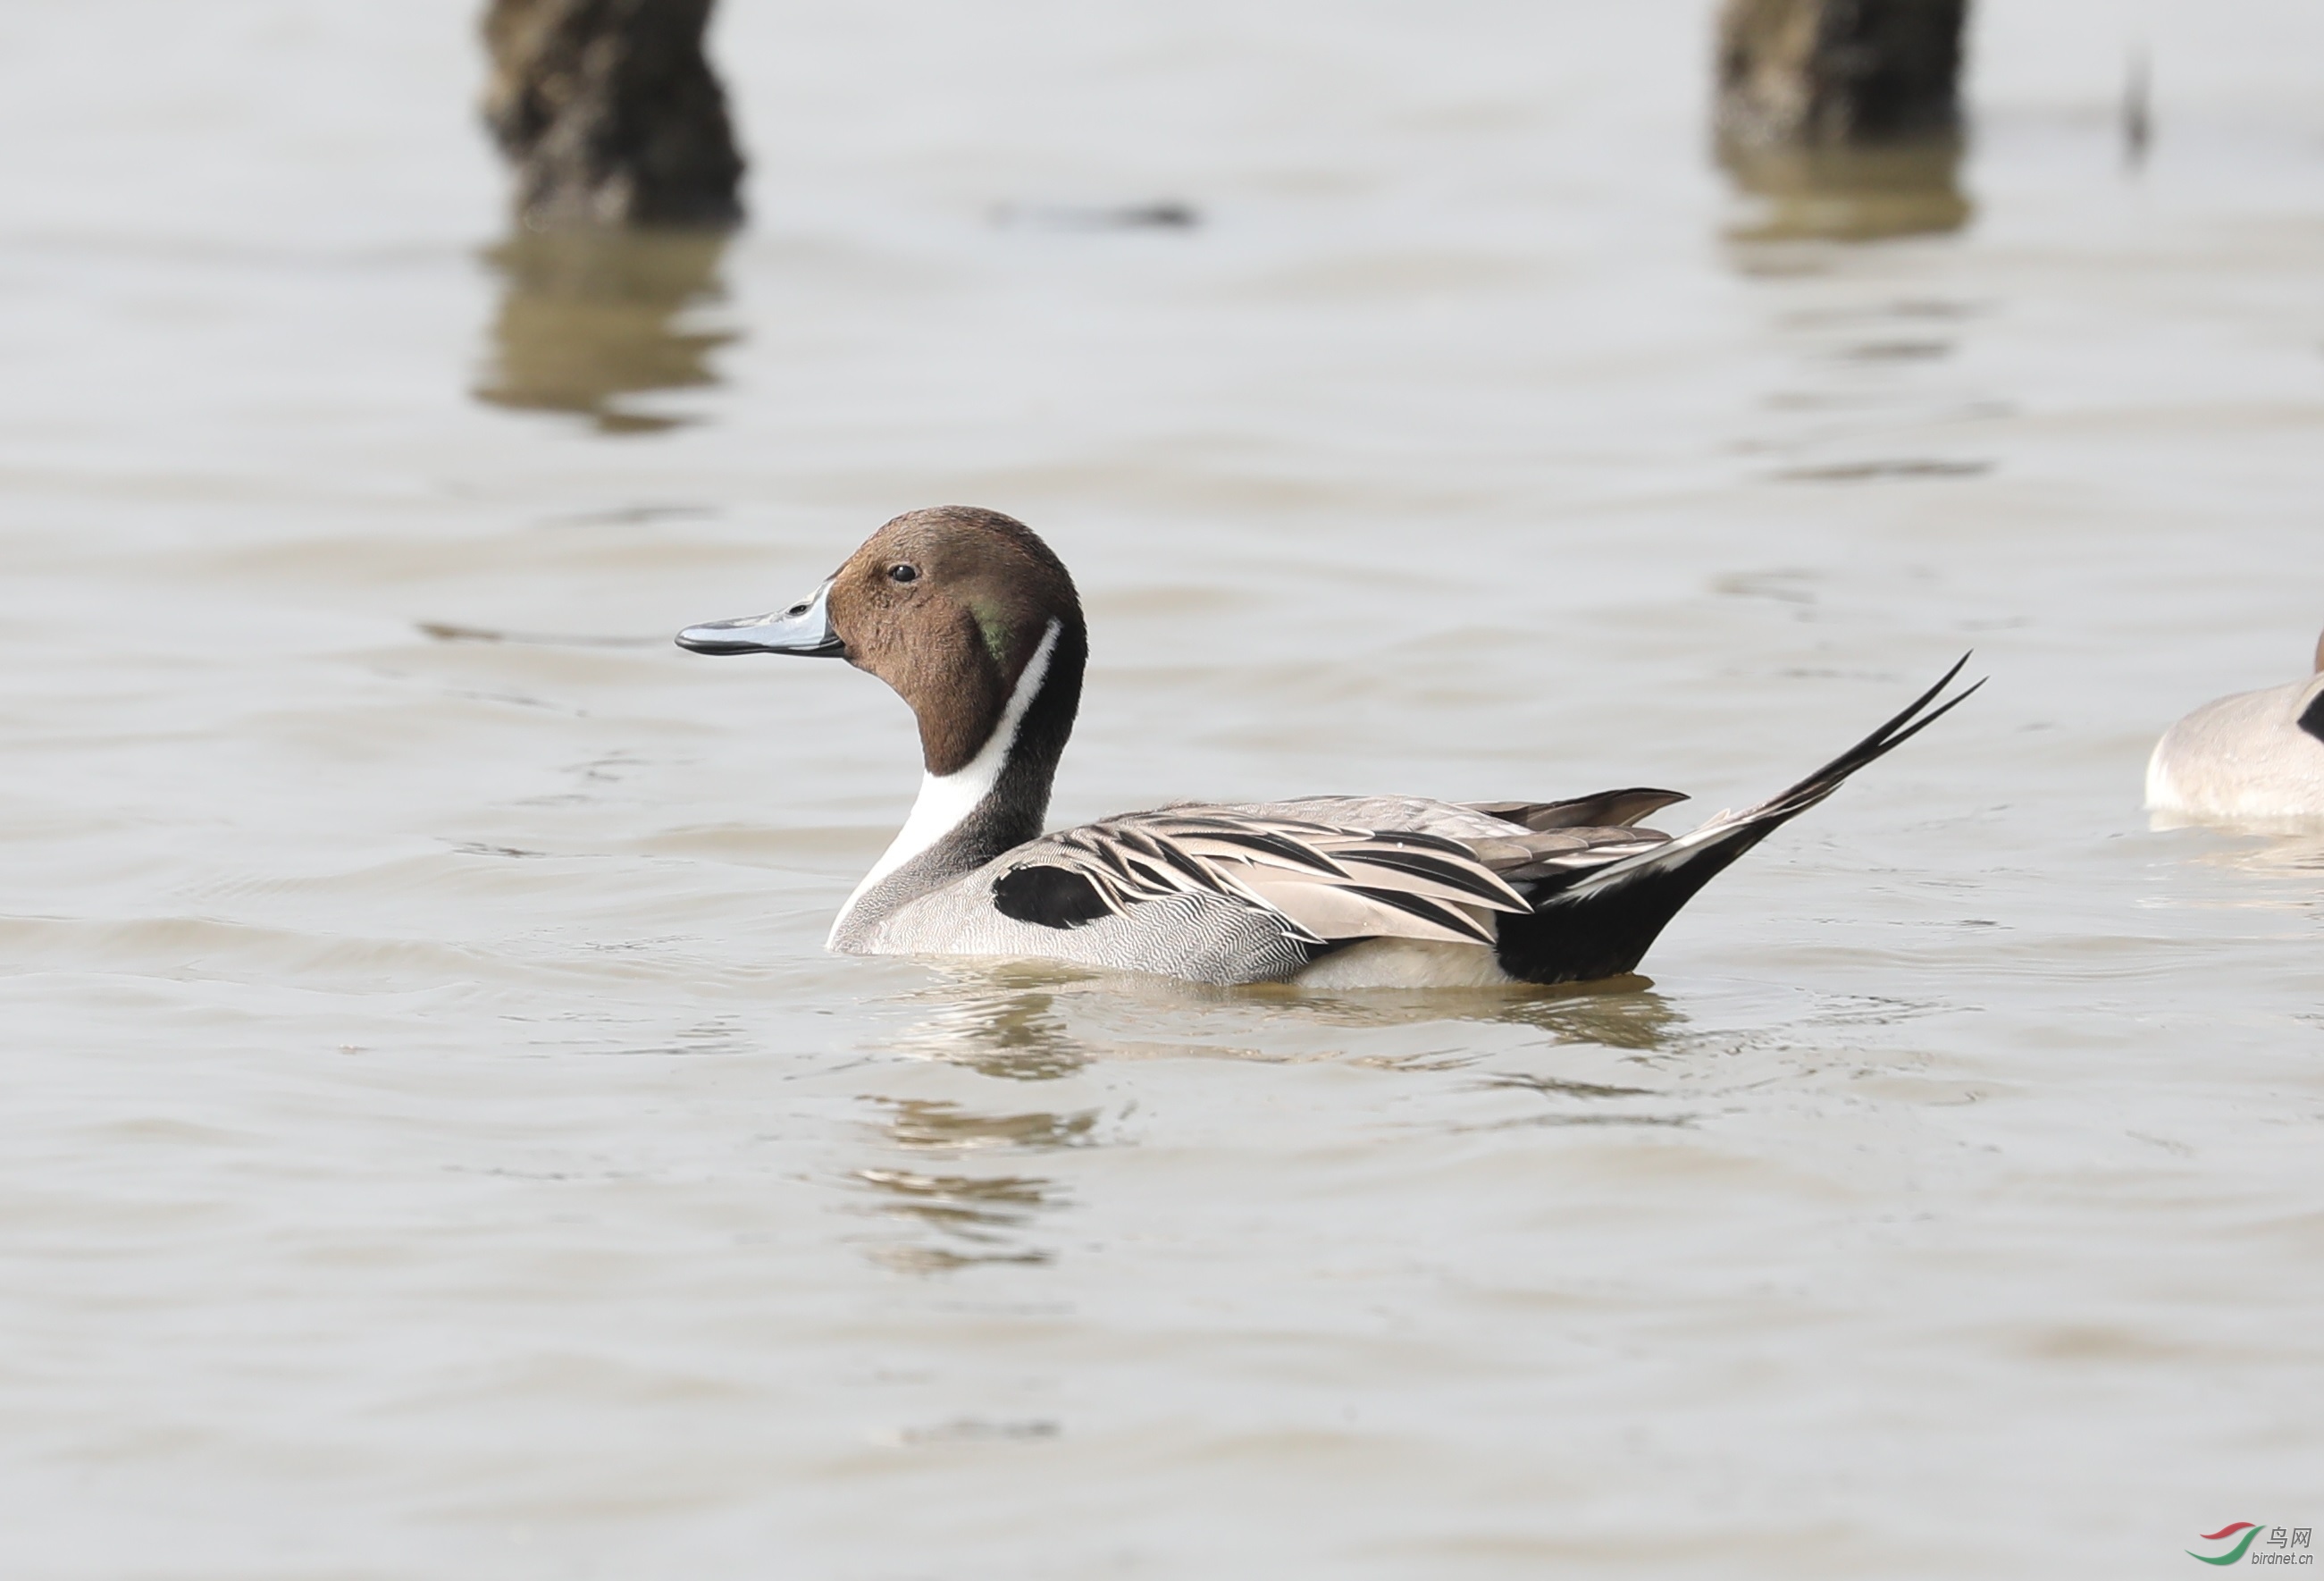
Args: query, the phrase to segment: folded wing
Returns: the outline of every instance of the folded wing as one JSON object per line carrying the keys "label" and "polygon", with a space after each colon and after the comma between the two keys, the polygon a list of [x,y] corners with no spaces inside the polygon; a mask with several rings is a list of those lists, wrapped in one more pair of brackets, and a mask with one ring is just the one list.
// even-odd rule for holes
{"label": "folded wing", "polygon": [[994,885],[995,905],[1007,916],[1051,927],[1077,927],[1167,896],[1204,893],[1226,897],[1279,919],[1286,936],[1312,947],[1354,938],[1386,937],[1491,945],[1495,938],[1492,914],[1528,911],[1526,897],[1496,869],[1517,870],[1570,851],[1536,850],[1525,842],[1545,838],[1519,829],[1487,855],[1459,840],[1412,830],[1358,828],[1248,813],[1223,807],[1185,806],[1109,818],[1047,837],[1015,853]]}

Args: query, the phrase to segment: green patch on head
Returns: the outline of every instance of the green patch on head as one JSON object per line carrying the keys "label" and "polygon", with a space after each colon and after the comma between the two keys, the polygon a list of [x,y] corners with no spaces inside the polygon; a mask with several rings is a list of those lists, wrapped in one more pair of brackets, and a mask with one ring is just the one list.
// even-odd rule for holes
{"label": "green patch on head", "polygon": [[1012,633],[1010,626],[999,614],[987,606],[976,604],[971,606],[985,644],[997,668],[1005,673],[1008,666]]}

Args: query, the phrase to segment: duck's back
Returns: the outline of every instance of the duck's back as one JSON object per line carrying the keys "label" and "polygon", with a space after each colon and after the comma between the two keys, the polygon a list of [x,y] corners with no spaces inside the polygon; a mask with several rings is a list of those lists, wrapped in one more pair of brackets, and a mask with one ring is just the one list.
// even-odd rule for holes
{"label": "duck's back", "polygon": [[1294,819],[1346,827],[1418,833],[1456,840],[1475,840],[1507,835],[1509,829],[1508,820],[1470,806],[1418,797],[1389,795],[1367,797],[1321,795],[1281,801],[1234,804],[1219,809],[1233,815],[1258,819]]}

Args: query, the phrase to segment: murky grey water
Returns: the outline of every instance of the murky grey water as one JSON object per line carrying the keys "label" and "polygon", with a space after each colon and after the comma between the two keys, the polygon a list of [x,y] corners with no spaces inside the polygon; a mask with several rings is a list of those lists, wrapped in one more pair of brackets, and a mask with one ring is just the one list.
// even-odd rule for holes
{"label": "murky grey water", "polygon": [[[469,5],[107,3],[8,13],[5,246],[0,704],[10,1123],[0,1130],[0,1550],[12,1577],[2177,1575],[2196,1536],[2236,1520],[2324,1526],[2322,844],[2148,827],[2136,802],[2151,739],[2198,700],[2297,675],[2324,618],[2317,518],[2324,473],[2324,14],[2290,0],[2238,7],[2236,28],[2103,5],[1983,8],[1976,150],[1959,175],[1874,171],[1739,200],[1701,150],[1704,5],[783,7],[731,0],[720,41],[756,162],[753,229],[730,245],[584,249],[496,240],[497,179],[470,124]],[[1494,798],[1660,782],[1735,805],[1821,762],[1974,645],[1987,693],[1716,883],[1649,957],[1653,987],[1581,997],[1241,994],[825,958],[820,934],[917,783],[908,717],[877,683],[835,667],[702,661],[667,634],[794,594],[895,510],[947,500],[1007,508],[1050,536],[1089,595],[1096,661],[1056,812],[1354,789]],[[2151,30],[2160,135],[2147,168],[2126,171],[2111,108],[2135,25]],[[1082,208],[1177,201],[1200,225],[1094,227]]]}

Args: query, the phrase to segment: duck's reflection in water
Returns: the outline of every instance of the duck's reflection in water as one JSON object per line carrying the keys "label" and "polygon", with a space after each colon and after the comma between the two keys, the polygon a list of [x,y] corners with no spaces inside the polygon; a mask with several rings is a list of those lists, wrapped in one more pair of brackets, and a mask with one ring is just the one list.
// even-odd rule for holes
{"label": "duck's reflection in water", "polygon": [[890,1144],[908,1151],[963,1152],[996,1148],[1043,1151],[1089,1145],[1093,1140],[1098,1112],[1092,1110],[1063,1114],[1039,1112],[996,1114],[973,1112],[951,1102],[875,1097],[870,1100],[889,1111],[882,1130]]}
{"label": "duck's reflection in water", "polygon": [[1683,1012],[1654,991],[1650,978],[1630,975],[1562,994],[1538,994],[1512,1002],[1495,1020],[1532,1025],[1555,1034],[1559,1042],[1591,1044],[1633,1051],[1660,1051],[1675,1047],[1689,1037],[1692,1024]]}
{"label": "duck's reflection in water", "polygon": [[[1218,1059],[1295,1063],[1355,1056],[1360,1063],[1402,1068],[1445,1068],[1489,1058],[1507,1038],[1471,1051],[1447,1051],[1432,1037],[1425,1049],[1390,1054],[1353,1048],[1351,1042],[1393,1042],[1395,1032],[1482,1024],[1538,1031],[1556,1043],[1653,1052],[1690,1041],[1685,1017],[1638,975],[1555,989],[1518,985],[1499,989],[1387,991],[1314,994],[1276,985],[1222,988],[1156,978],[1095,975],[1030,964],[958,969],[918,997],[936,1006],[930,1015],[886,1046],[893,1051],[963,1065],[986,1075],[1021,1081],[1068,1077],[1093,1061],[1154,1059]],[[1335,1031],[1356,1031],[1357,1040],[1331,1036]]]}
{"label": "duck's reflection in water", "polygon": [[1028,1173],[969,1174],[941,1167],[976,1153],[1001,1151],[1028,1155],[1090,1145],[1096,1142],[1097,1111],[987,1113],[950,1102],[866,1096],[866,1102],[882,1111],[877,1133],[890,1152],[911,1156],[927,1167],[872,1166],[853,1170],[854,1180],[875,1194],[878,1211],[937,1233],[935,1240],[880,1246],[874,1259],[902,1271],[927,1273],[994,1263],[1040,1264],[1051,1261],[1051,1253],[1028,1244],[1024,1237],[1039,1216],[1066,1200],[1058,1181]]}
{"label": "duck's reflection in water", "polygon": [[961,1064],[993,1077],[1033,1081],[1055,1079],[1074,1074],[1090,1061],[1091,1052],[1070,1033],[1050,992],[1001,983],[984,987],[965,984],[949,984],[928,995],[939,1003],[935,1012],[896,1041],[898,1051]]}
{"label": "duck's reflection in water", "polygon": [[[1405,1033],[1423,1033],[1422,1047],[1352,1054],[1355,1064],[1421,1073],[1455,1071],[1512,1051],[1512,1038],[1479,1036],[1487,1024],[1637,1057],[1682,1049],[1693,1040],[1684,1016],[1637,975],[1574,988],[1305,995],[1286,987],[1218,989],[1153,979],[1093,975],[1034,964],[956,968],[917,997],[932,1010],[886,1049],[1010,1081],[1058,1081],[1102,1060],[1167,1059],[1256,1059],[1284,1063],[1351,1059],[1350,1042],[1412,1041]],[[1054,1256],[1028,1238],[1070,1199],[1056,1179],[1023,1170],[972,1174],[967,1160],[1003,1151],[1022,1158],[1103,1143],[1098,1110],[982,1109],[953,1102],[866,1094],[863,1102],[877,1108],[881,1161],[851,1172],[855,1185],[875,1194],[876,1211],[935,1233],[929,1239],[877,1247],[874,1259],[904,1272],[937,1273],[984,1263],[1044,1264]],[[1644,1111],[1639,1100],[1664,1096],[1646,1088],[1519,1074],[1506,1078],[1618,1123],[1683,1123]],[[1516,1040],[1538,1049],[1538,1036]]]}
{"label": "duck's reflection in water", "polygon": [[[1372,1136],[1615,1127],[1685,1129],[1732,1107],[1741,1095],[1775,1082],[1813,1091],[1861,1076],[1913,1075],[1917,1060],[1878,1038],[1877,1030],[1964,1008],[1953,1001],[1820,992],[1765,983],[1697,982],[1681,1008],[1639,976],[1566,987],[1305,994],[1286,987],[1210,989],[1147,978],[1073,975],[1044,967],[961,971],[918,996],[939,1008],[886,1048],[1010,1080],[1056,1079],[1111,1060],[1162,1058],[1337,1063],[1389,1072],[1434,1089],[1389,1114],[1362,1102],[1341,1118]],[[1040,1111],[865,1095],[881,1111],[882,1157],[853,1178],[880,1193],[881,1210],[937,1232],[934,1243],[882,1249],[873,1255],[891,1266],[926,1273],[983,1262],[1045,1263],[1052,1256],[1027,1240],[1072,1201],[1058,1182],[1023,1167],[1028,1156],[1109,1144],[1105,1117],[1098,1109]]]}
{"label": "duck's reflection in water", "polygon": [[877,1193],[880,1210],[940,1232],[938,1241],[881,1246],[874,1253],[875,1260],[904,1272],[939,1272],[986,1263],[1042,1264],[1051,1261],[1050,1252],[1023,1244],[1020,1234],[1037,1213],[1057,1203],[1056,1182],[1043,1178],[1013,1175],[981,1176],[929,1173],[897,1169],[864,1169],[854,1172],[857,1181]]}
{"label": "duck's reflection in water", "polygon": [[919,996],[936,1007],[927,1019],[889,1046],[899,1052],[964,1065],[988,1076],[1018,1080],[1047,1080],[1072,1075],[1093,1061],[1150,1059],[1297,1059],[1301,1054],[1270,1054],[1240,1043],[1186,1038],[1188,1030],[1208,1031],[1219,1011],[1249,1003],[1247,990],[1216,988],[1158,978],[1103,975],[1042,963],[1015,962],[950,967],[946,978]]}
{"label": "duck's reflection in water", "polygon": [[[2324,872],[2324,827],[2315,819],[2245,820],[2230,823],[2209,823],[2157,811],[2149,815],[2150,829],[2156,834],[2173,837],[2172,857],[2209,867],[2233,869],[2254,875],[2303,877],[2301,886],[2288,892],[2305,907],[2319,901],[2311,883],[2302,876]],[[2255,893],[2226,903],[2262,907],[2281,903],[2277,895]]]}
{"label": "duck's reflection in water", "polygon": [[1728,230],[1728,240],[1740,244],[1820,241],[1859,242],[1949,233],[1966,226],[1975,209],[1960,185],[1962,146],[1955,138],[1850,148],[1720,146],[1718,160],[1738,191],[1757,201],[1753,217]]}
{"label": "duck's reflection in water", "polygon": [[1653,990],[1652,979],[1635,974],[1590,983],[1548,987],[1518,985],[1499,989],[1412,992],[1375,991],[1342,996],[1302,998],[1303,1010],[1325,1023],[1353,1027],[1422,1026],[1432,1022],[1462,1022],[1530,1027],[1550,1034],[1560,1043],[1584,1043],[1625,1049],[1654,1050],[1666,1045],[1686,1025],[1684,1014]]}
{"label": "duck's reflection in water", "polygon": [[728,237],[714,231],[630,232],[575,229],[518,233],[484,254],[503,282],[478,400],[504,407],[589,417],[602,433],[658,432],[692,420],[636,409],[625,397],[715,384],[710,355],[737,338],[734,330],[689,322],[688,313],[724,300],[719,271]]}

